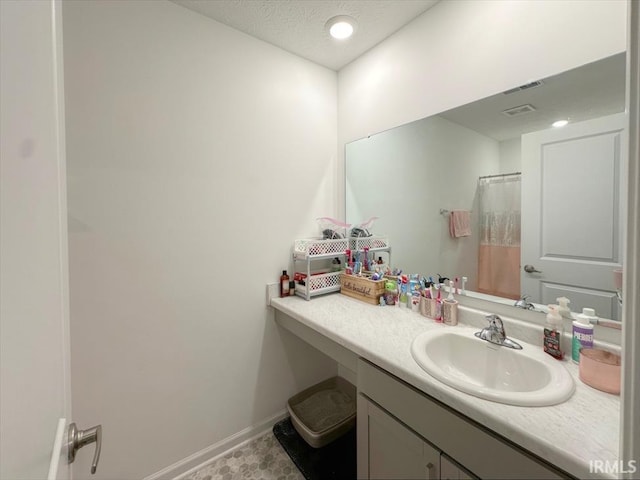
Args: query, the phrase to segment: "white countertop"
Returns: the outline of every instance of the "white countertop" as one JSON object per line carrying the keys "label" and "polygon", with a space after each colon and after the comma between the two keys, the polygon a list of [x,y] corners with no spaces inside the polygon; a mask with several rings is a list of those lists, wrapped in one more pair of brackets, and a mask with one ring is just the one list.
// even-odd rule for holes
{"label": "white countertop", "polygon": [[[440,382],[421,369],[413,359],[410,349],[413,339],[424,331],[440,328],[457,328],[437,323],[419,314],[403,308],[373,306],[337,293],[316,297],[309,302],[299,297],[273,298],[270,305],[408,383],[427,394],[578,478],[602,478],[608,476],[602,473],[590,473],[590,461],[617,462],[619,458],[620,397],[596,390],[582,383],[578,377],[578,367],[569,360],[562,361],[575,380],[576,390],[570,399],[561,404],[547,407],[520,407],[491,402],[456,390]],[[538,344],[533,338],[537,334],[533,327],[503,316],[507,335],[512,338]],[[484,312],[460,306],[459,313],[460,322],[475,323],[483,318]]]}

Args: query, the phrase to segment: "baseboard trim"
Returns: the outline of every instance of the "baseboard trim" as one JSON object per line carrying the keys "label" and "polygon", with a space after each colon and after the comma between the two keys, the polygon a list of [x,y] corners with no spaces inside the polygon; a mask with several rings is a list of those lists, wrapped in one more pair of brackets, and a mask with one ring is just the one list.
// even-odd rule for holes
{"label": "baseboard trim", "polygon": [[254,425],[248,427],[171,465],[151,475],[144,478],[144,480],[178,480],[183,477],[202,467],[213,460],[229,451],[262,435],[272,428],[279,421],[288,416],[286,409],[283,410],[272,416]]}

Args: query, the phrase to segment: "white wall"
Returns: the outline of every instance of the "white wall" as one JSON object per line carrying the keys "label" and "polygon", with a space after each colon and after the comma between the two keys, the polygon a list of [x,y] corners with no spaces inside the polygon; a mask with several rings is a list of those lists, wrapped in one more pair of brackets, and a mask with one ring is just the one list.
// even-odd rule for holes
{"label": "white wall", "polygon": [[[142,478],[283,411],[288,396],[336,372],[336,365],[288,334],[277,329],[265,304],[265,283],[277,280],[282,269],[288,268],[293,239],[317,233],[315,217],[336,215],[336,74],[167,1],[93,1],[64,3],[65,70],[69,187],[72,364],[74,417],[82,429],[99,422],[104,426],[104,447],[96,479]],[[88,477],[89,451],[83,451],[75,472],[77,477]]]}
{"label": "white wall", "polygon": [[500,155],[500,173],[511,173],[521,171],[522,166],[521,143],[521,137],[520,136],[507,140],[505,140],[499,143]]}
{"label": "white wall", "polygon": [[[434,136],[440,149],[441,174],[437,180],[441,183],[440,193],[431,215],[438,213],[439,241],[440,247],[438,265],[441,274],[451,278],[468,276],[466,287],[470,290],[477,289],[477,264],[479,245],[479,209],[477,193],[478,176],[495,174],[500,172],[499,144],[495,140],[437,116],[439,127]],[[448,217],[439,214],[439,208],[450,210],[458,209],[471,211],[472,232],[471,237],[451,238],[448,228]]]}
{"label": "white wall", "polygon": [[[350,141],[447,110],[528,82],[533,79],[543,78],[622,51],[626,49],[626,0],[592,0],[588,1],[558,0],[552,2],[533,0],[504,1],[500,0],[441,1],[404,28],[341,70],[338,76],[339,90],[338,101],[339,147]],[[341,150],[340,163],[345,158]]]}
{"label": "white wall", "polygon": [[347,170],[346,202],[347,222],[356,223],[375,215],[380,217],[373,229],[375,233],[388,234],[393,248],[392,265],[403,269],[404,273],[417,273],[435,277],[437,272],[452,278],[466,276],[470,279],[467,288],[475,289],[477,277],[478,225],[473,221],[472,236],[451,239],[448,227],[448,216],[440,214],[440,209],[455,210],[478,210],[476,192],[478,176],[499,173],[499,142],[438,116],[433,116],[347,144]]}

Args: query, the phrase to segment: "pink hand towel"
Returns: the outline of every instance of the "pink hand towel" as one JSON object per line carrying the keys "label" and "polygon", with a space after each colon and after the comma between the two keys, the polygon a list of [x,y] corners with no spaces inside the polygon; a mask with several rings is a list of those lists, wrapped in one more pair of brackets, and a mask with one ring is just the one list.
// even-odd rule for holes
{"label": "pink hand towel", "polygon": [[470,216],[470,212],[466,210],[455,210],[450,212],[450,217],[449,226],[450,234],[452,238],[456,238],[460,237],[471,236]]}

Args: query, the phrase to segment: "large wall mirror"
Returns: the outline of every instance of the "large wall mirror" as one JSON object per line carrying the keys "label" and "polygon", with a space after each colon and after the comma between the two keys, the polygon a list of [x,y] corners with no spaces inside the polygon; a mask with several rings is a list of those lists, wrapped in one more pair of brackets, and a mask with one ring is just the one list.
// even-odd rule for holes
{"label": "large wall mirror", "polygon": [[[526,295],[524,306],[539,308],[565,295],[574,313],[591,306],[600,317],[619,321],[622,312],[613,272],[621,268],[626,200],[624,147],[626,143],[625,96],[625,53],[620,54],[551,77],[542,79],[470,104],[346,144],[346,221],[356,224],[372,216],[379,216],[374,232],[389,235],[393,250],[392,264],[410,272],[428,276],[467,277],[467,292],[478,297],[513,304]],[[568,120],[564,127],[552,127],[557,120]],[[450,226],[452,210],[456,212],[454,229]]]}

